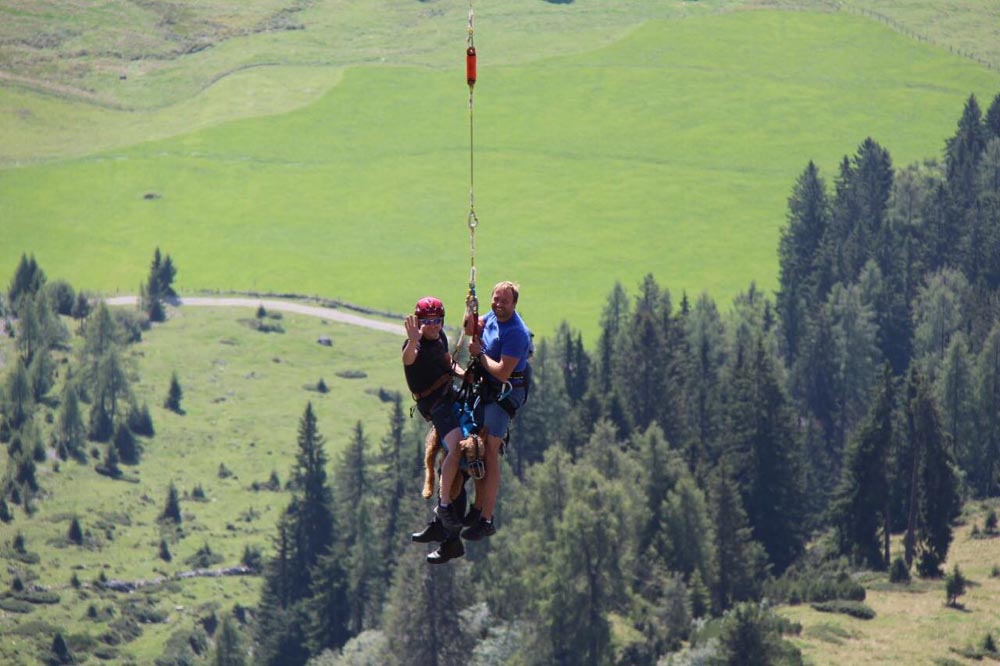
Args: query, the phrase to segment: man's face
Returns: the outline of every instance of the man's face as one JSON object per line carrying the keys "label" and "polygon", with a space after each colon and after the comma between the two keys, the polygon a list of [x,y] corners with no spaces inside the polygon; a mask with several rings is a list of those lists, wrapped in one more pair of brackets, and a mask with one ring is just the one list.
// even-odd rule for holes
{"label": "man's face", "polygon": [[433,316],[420,318],[418,320],[420,327],[422,337],[429,340],[437,340],[440,334],[443,324],[443,317]]}
{"label": "man's face", "polygon": [[515,305],[512,292],[508,289],[496,289],[492,295],[492,310],[499,321],[504,322],[513,316],[515,309]]}

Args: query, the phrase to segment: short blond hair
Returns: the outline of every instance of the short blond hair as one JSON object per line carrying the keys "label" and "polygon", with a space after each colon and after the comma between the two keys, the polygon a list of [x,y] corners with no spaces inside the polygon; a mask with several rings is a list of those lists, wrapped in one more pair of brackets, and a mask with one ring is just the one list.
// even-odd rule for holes
{"label": "short blond hair", "polygon": [[512,295],[514,304],[517,305],[519,294],[519,284],[509,281],[501,281],[495,285],[492,291],[496,292],[497,290],[510,291]]}

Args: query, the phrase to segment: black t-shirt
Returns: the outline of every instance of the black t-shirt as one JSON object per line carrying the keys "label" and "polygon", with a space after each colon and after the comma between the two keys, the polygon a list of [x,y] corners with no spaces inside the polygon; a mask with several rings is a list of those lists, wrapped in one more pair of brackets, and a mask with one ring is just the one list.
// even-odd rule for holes
{"label": "black t-shirt", "polygon": [[[447,359],[448,349],[448,342],[445,334],[442,330],[437,340],[419,339],[419,350],[415,362],[410,365],[404,365],[404,371],[409,390],[414,394],[419,395],[428,389],[443,375],[451,375],[451,366]],[[405,349],[406,342],[402,345]]]}

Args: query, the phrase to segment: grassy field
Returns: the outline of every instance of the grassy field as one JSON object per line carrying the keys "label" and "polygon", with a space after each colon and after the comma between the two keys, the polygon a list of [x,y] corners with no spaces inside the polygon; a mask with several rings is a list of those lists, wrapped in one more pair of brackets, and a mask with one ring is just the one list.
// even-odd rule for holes
{"label": "grassy field", "polygon": [[[96,637],[108,629],[109,619],[98,621],[85,617],[88,606],[117,608],[116,620],[130,595],[70,587],[73,573],[87,586],[103,572],[106,578],[132,581],[170,575],[193,567],[183,562],[206,544],[223,559],[217,566],[237,566],[247,545],[270,553],[276,519],[288,502],[287,492],[251,491],[253,482],[266,483],[273,471],[284,484],[294,460],[298,420],[311,400],[330,460],[334,462],[360,420],[374,452],[387,430],[390,405],[379,398],[379,389],[398,391],[404,387],[396,352],[399,337],[303,316],[286,315],[278,322],[286,332],[266,334],[250,330],[241,320],[252,319],[255,313],[234,308],[217,310],[190,307],[171,311],[169,322],[148,332],[141,343],[130,348],[136,396],[150,405],[157,434],[146,441],[142,464],[122,469],[141,482],[112,481],[75,462],[40,464],[39,479],[48,494],[29,521],[18,508],[15,522],[0,526],[0,551],[8,546],[18,531],[25,535],[28,551],[39,554],[41,564],[20,567],[38,576],[34,582],[58,593],[60,601],[24,615],[0,612],[0,664],[34,664],[38,641],[48,647],[54,627],[67,635],[87,632]],[[120,664],[131,654],[142,665],[159,656],[169,635],[216,610],[227,612],[235,604],[256,605],[260,581],[259,577],[223,577],[172,582],[132,595],[138,600],[152,599],[152,606],[166,616],[164,621],[142,625],[142,636],[119,648]],[[157,557],[163,532],[157,522],[172,482],[182,495],[182,539],[168,538],[173,561],[167,564]],[[184,392],[182,416],[161,408],[171,373],[176,371]],[[89,537],[89,546],[72,546],[65,539],[70,521],[76,515]],[[322,378],[330,389],[325,395],[308,389]],[[204,488],[207,502],[190,498],[196,486]],[[315,343],[324,334],[333,340],[332,348]],[[233,476],[220,478],[218,472],[223,463]],[[351,380],[337,373],[365,373]],[[5,552],[5,566],[18,564]],[[407,421],[416,430],[423,422]],[[1,343],[8,353],[11,341]]]}
{"label": "grassy field", "polygon": [[[1000,633],[1000,620],[996,613],[996,601],[1000,596],[1000,579],[993,571],[1000,563],[1000,538],[971,538],[973,524],[982,529],[988,508],[978,505],[967,508],[964,525],[957,528],[946,566],[948,573],[957,564],[969,583],[967,594],[959,598],[960,609],[945,606],[945,580],[915,580],[909,585],[888,584],[886,574],[869,574],[863,581],[867,594],[866,602],[877,614],[873,620],[860,620],[843,615],[817,612],[807,605],[781,607],[781,614],[802,624],[802,635],[794,640],[802,650],[810,666],[907,664],[917,666],[939,666],[977,663],[952,652],[972,646],[980,648],[988,632],[996,639]],[[893,552],[899,554],[903,550],[897,538]]]}
{"label": "grassy field", "polygon": [[[675,293],[708,291],[723,304],[753,280],[766,289],[775,287],[775,249],[791,184],[811,158],[832,178],[837,160],[870,134],[889,149],[898,165],[939,154],[971,91],[987,103],[1000,87],[997,73],[907,37],[859,15],[794,12],[744,12],[647,23],[607,47],[520,64],[483,66],[476,98],[476,200],[479,279],[485,285],[512,276],[524,286],[523,313],[538,333],[549,334],[561,319],[570,319],[593,340],[601,306],[615,279],[632,288],[649,271]],[[8,168],[0,172],[0,274],[11,271],[22,251],[33,251],[52,276],[103,292],[135,293],[155,245],[171,254],[179,268],[178,287],[185,292],[206,289],[267,290],[317,294],[399,313],[425,292],[436,292],[453,304],[463,296],[468,272],[468,125],[465,89],[452,70],[382,65],[338,70],[339,84],[297,111],[224,123],[170,138],[74,159]],[[287,87],[309,97],[289,73]]]}

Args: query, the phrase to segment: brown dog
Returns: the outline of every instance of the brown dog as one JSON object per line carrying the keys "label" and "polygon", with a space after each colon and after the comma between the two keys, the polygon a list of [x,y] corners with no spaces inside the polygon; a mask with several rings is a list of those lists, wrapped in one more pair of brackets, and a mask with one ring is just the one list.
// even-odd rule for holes
{"label": "brown dog", "polygon": [[[422,498],[430,498],[434,492],[437,462],[438,455],[443,449],[435,428],[431,426],[425,439],[425,450],[424,454],[425,474]],[[477,478],[482,478],[484,450],[483,440],[479,435],[473,434],[459,442],[460,450],[465,459],[471,474]],[[460,474],[456,474],[449,497],[457,497],[465,481],[465,477]]]}

